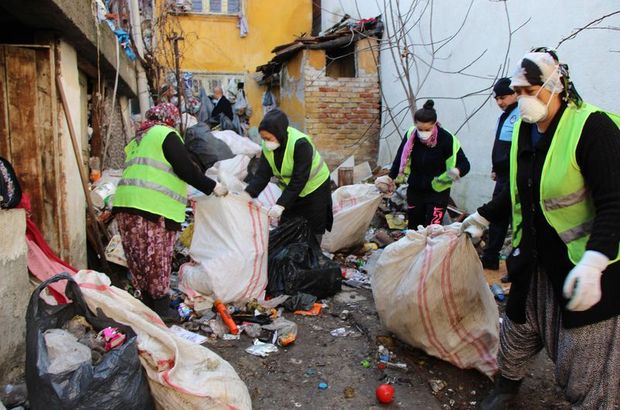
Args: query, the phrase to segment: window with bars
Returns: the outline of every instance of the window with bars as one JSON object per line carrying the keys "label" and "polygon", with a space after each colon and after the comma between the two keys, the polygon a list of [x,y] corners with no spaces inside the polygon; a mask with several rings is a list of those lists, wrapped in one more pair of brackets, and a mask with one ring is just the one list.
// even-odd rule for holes
{"label": "window with bars", "polygon": [[241,10],[242,0],[191,0],[192,6],[191,11],[196,13],[211,14],[233,15],[237,15]]}

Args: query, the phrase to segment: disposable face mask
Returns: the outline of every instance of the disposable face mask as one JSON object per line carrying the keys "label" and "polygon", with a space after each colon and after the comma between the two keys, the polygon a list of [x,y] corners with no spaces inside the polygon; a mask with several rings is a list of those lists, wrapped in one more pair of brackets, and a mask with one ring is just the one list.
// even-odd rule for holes
{"label": "disposable face mask", "polygon": [[417,130],[418,136],[420,139],[425,141],[429,139],[431,137],[432,133],[432,131],[423,131]]}
{"label": "disposable face mask", "polygon": [[264,144],[265,148],[269,151],[273,151],[280,147],[280,143],[276,141],[265,141]]}
{"label": "disposable face mask", "polygon": [[546,81],[538,91],[535,96],[520,96],[518,99],[518,105],[522,119],[527,123],[536,123],[545,119],[548,114],[548,108],[556,91],[553,91],[546,104],[539,100],[538,97],[540,91],[545,87]]}

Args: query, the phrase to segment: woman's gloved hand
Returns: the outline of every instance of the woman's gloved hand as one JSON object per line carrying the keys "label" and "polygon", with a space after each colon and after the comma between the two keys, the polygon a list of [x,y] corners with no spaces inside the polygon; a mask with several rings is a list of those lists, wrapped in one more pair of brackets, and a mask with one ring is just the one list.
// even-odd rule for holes
{"label": "woman's gloved hand", "polygon": [[449,178],[453,181],[457,181],[459,180],[461,176],[460,171],[458,168],[454,167],[447,171],[447,174]]}
{"label": "woman's gloved hand", "polygon": [[484,232],[488,227],[490,223],[488,220],[483,217],[477,212],[470,215],[462,222],[461,227],[461,233],[467,233],[471,238],[474,244],[478,243],[481,239]]}
{"label": "woman's gloved hand", "polygon": [[574,311],[586,311],[601,300],[601,279],[602,273],[607,267],[609,260],[605,255],[599,252],[588,250],[584,254],[579,262],[569,273],[564,283],[563,290],[564,297],[568,299],[567,309]]}
{"label": "woman's gloved hand", "polygon": [[228,188],[225,185],[218,182],[213,190],[214,195],[218,197],[222,197],[227,195],[229,191],[228,192]]}
{"label": "woman's gloved hand", "polygon": [[383,175],[385,176],[378,177],[375,181],[375,185],[376,187],[380,192],[390,194],[394,192],[395,186],[394,182],[390,176],[388,175]]}
{"label": "woman's gloved hand", "polygon": [[272,219],[276,220],[280,218],[285,208],[281,206],[276,204],[271,207],[268,212],[268,217]]}

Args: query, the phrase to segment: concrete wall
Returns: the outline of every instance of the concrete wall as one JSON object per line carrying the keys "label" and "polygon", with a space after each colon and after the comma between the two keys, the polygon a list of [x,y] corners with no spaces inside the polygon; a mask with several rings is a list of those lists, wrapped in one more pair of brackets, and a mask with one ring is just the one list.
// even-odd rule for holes
{"label": "concrete wall", "polygon": [[[435,68],[445,72],[458,71],[484,52],[483,56],[461,74],[448,74],[433,70],[424,84],[417,92],[419,106],[428,97],[434,97],[440,121],[447,129],[456,131],[477,108],[482,107],[457,134],[472,165],[471,173],[453,188],[453,195],[458,205],[471,211],[490,198],[493,184],[489,177],[491,166],[490,156],[494,135],[494,127],[500,113],[490,95],[490,87],[497,74],[511,75],[518,60],[532,47],[541,46],[555,47],[561,39],[595,19],[618,9],[618,1],[594,0],[552,0],[544,2],[533,0],[509,0],[505,1],[475,1],[463,28],[453,41],[443,46],[434,63]],[[575,85],[585,100],[614,112],[620,112],[620,84],[617,67],[620,67],[619,32],[607,30],[586,30],[574,39],[563,44],[558,50],[560,59],[569,64]],[[404,93],[396,74],[391,54],[385,47],[381,54],[381,75],[382,89],[388,104],[404,111],[397,115],[396,127],[384,112],[381,135],[382,141],[378,162],[385,164],[392,160],[399,143],[399,131],[401,136],[411,124],[411,113],[403,103]],[[391,27],[390,13],[382,11],[383,2],[347,0],[323,0],[323,29],[333,25],[345,12],[356,18],[383,14],[387,30]],[[458,30],[466,14],[469,3],[446,0],[433,0],[434,19],[432,37],[435,41],[448,37]],[[418,26],[410,30],[411,43],[429,43],[431,39],[428,12]],[[429,46],[416,46],[415,53],[419,56],[417,70],[411,70],[413,77],[418,73],[423,77],[429,69],[426,65],[430,60]],[[513,35],[508,53],[509,32],[504,6],[508,9],[512,31],[531,18],[527,24]],[[601,23],[603,27],[620,25],[620,16],[615,16]],[[413,0],[400,0],[401,7],[406,13],[412,4]],[[478,90],[483,90],[472,97],[463,99],[455,98]]]}
{"label": "concrete wall", "polygon": [[22,373],[25,359],[25,315],[32,287],[29,282],[27,267],[27,249],[25,239],[26,226],[24,209],[14,209],[12,210],[0,210],[0,261],[0,272],[2,276],[0,283],[0,321],[2,328],[0,335],[0,385],[11,381]]}
{"label": "concrete wall", "polygon": [[[66,220],[65,228],[70,242],[70,253],[67,258],[68,262],[79,269],[86,267],[86,226],[85,213],[86,203],[78,168],[73,151],[70,135],[64,112],[59,103],[58,122],[62,156],[60,162],[63,184],[63,195]],[[57,63],[62,77],[63,86],[69,106],[74,129],[78,133],[82,129],[81,116],[82,105],[88,102],[81,99],[81,91],[77,61],[77,53],[75,47],[64,41],[59,41],[58,46],[58,53],[59,59]],[[82,139],[79,134],[77,140],[80,151],[83,152]],[[89,157],[82,155],[83,163]],[[86,162],[81,165],[86,168]]]}
{"label": "concrete wall", "polygon": [[251,125],[257,125],[262,118],[261,104],[264,88],[259,86],[253,78],[257,66],[264,64],[272,58],[271,50],[276,46],[293,41],[296,35],[303,33],[310,33],[312,24],[312,0],[244,0],[249,32],[245,38],[240,38],[236,16],[229,16],[202,14],[190,14],[177,17],[185,34],[183,49],[182,70],[193,71],[231,73],[242,73],[246,76],[245,86],[246,94],[255,114],[251,117]]}

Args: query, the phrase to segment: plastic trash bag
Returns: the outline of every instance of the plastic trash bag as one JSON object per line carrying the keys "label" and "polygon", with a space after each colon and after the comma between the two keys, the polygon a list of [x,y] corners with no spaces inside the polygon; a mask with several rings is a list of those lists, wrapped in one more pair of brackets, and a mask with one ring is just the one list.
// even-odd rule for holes
{"label": "plastic trash bag", "polygon": [[[131,328],[111,320],[100,312],[95,316],[89,309],[83,298],[79,285],[68,274],[60,274],[49,279],[37,287],[31,297],[27,311],[26,358],[26,379],[29,401],[32,409],[91,409],[95,410],[108,409],[152,409],[154,405],[147,380],[140,362],[136,345],[136,335]],[[50,373],[50,355],[46,346],[44,333],[50,329],[60,328],[76,315],[82,315],[98,331],[106,327],[116,327],[127,336],[127,340],[120,346],[106,353],[98,365],[94,367],[90,361],[82,363],[75,370],[56,374]],[[67,279],[65,294],[73,302],[63,305],[48,305],[39,297],[42,291],[53,283]]]}
{"label": "plastic trash bag", "polygon": [[74,371],[84,363],[90,362],[92,357],[90,348],[83,344],[78,342],[77,338],[67,331],[62,329],[50,329],[44,332],[44,338],[49,360],[48,368],[48,372],[54,375],[70,371]]}
{"label": "plastic trash bag", "polygon": [[192,155],[199,165],[203,173],[218,161],[226,160],[235,157],[231,150],[225,142],[214,137],[206,123],[199,123],[188,128],[185,134],[185,146]]}
{"label": "plastic trash bag", "polygon": [[328,258],[323,254],[306,220],[302,218],[296,218],[287,222],[270,232],[269,238],[268,263],[268,274],[267,295],[278,296],[282,294],[294,295],[299,292],[311,294],[320,299],[332,296],[340,291],[342,278],[339,265]]}
{"label": "plastic trash bag", "polygon": [[385,248],[378,260],[374,272],[370,272],[373,294],[379,317],[386,328],[411,345],[460,368],[474,368],[491,377],[497,370],[496,356],[498,351],[499,316],[496,303],[484,277],[481,263],[475,249],[467,235],[460,235],[458,223],[448,226],[432,225],[417,231],[409,230],[406,236]]}

